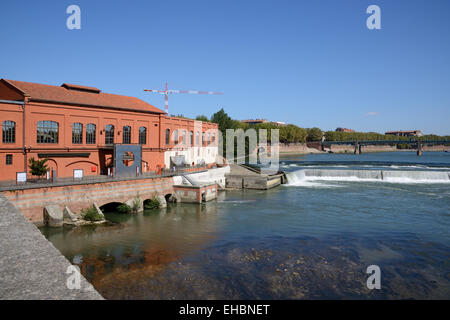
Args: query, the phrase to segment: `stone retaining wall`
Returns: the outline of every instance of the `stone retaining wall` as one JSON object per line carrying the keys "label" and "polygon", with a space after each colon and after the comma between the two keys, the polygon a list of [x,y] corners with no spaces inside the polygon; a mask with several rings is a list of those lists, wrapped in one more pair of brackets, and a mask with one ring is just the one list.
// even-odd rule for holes
{"label": "stone retaining wall", "polygon": [[80,185],[62,186],[10,191],[4,191],[3,194],[29,221],[36,222],[42,222],[44,207],[51,204],[59,205],[61,209],[67,206],[74,212],[78,213],[83,209],[92,206],[94,202],[99,206],[112,202],[126,202],[134,198],[138,195],[143,200],[150,199],[156,194],[163,194],[161,195],[173,194],[173,187],[174,181],[171,176],[166,178],[158,178],[135,180],[117,181]]}

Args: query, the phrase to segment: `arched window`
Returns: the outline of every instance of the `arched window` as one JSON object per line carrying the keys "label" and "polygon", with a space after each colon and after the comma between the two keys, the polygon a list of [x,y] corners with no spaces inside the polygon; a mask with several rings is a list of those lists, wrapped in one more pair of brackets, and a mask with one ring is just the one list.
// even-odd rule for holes
{"label": "arched window", "polygon": [[108,124],[105,128],[105,144],[114,144],[114,125]]}
{"label": "arched window", "polygon": [[194,142],[194,140],[193,131],[190,131],[190,145],[193,146]]}
{"label": "arched window", "polygon": [[72,128],[72,144],[82,144],[82,140],[83,126],[81,123],[73,123]]}
{"label": "arched window", "polygon": [[214,145],[215,139],[215,134],[212,134],[212,141]]}
{"label": "arched window", "polygon": [[178,135],[178,130],[175,130],[174,133],[174,143],[177,144],[178,144],[179,140]]}
{"label": "arched window", "polygon": [[204,146],[205,142],[205,132],[202,132],[202,143]]}
{"label": "arched window", "polygon": [[58,132],[59,126],[57,122],[51,121],[46,121],[38,121],[37,124],[37,143],[54,143],[54,144],[58,143]]}
{"label": "arched window", "polygon": [[170,143],[170,129],[166,129],[166,134],[165,141],[166,145],[169,145]]}
{"label": "arched window", "polygon": [[131,142],[131,127],[129,126],[123,126],[123,144],[130,144]]}
{"label": "arched window", "polygon": [[147,133],[146,133],[147,131],[146,127],[140,127],[139,130],[139,144],[143,144],[142,145],[146,144],[146,138]]}
{"label": "arched window", "polygon": [[13,121],[9,121],[9,120],[3,122],[3,129],[2,142],[5,143],[15,143],[15,139],[16,123]]}
{"label": "arched window", "polygon": [[207,136],[207,144],[211,143],[210,142],[210,134],[208,131]]}
{"label": "arched window", "polygon": [[86,144],[95,144],[96,142],[96,125],[94,124],[87,124],[86,127]]}
{"label": "arched window", "polygon": [[199,142],[200,138],[200,135],[198,131],[196,133],[196,144],[197,146],[200,144],[200,140]]}

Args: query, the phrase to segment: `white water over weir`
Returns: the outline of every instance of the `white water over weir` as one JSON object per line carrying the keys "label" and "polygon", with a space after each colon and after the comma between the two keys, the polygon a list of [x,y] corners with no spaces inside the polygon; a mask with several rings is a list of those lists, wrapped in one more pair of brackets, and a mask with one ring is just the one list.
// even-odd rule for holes
{"label": "white water over weir", "polygon": [[325,169],[301,169],[287,174],[288,185],[302,185],[303,182],[324,180],[327,181],[367,181],[401,183],[450,183],[450,172],[446,171],[405,170],[347,170]]}

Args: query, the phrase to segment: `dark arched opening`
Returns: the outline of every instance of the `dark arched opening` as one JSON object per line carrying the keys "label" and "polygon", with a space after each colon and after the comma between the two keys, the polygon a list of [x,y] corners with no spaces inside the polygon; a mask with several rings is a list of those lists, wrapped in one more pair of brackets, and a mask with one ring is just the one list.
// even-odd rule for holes
{"label": "dark arched opening", "polygon": [[109,202],[111,203],[107,203],[101,206],[100,207],[101,211],[105,213],[109,213],[113,212],[113,213],[118,211],[118,206],[119,206],[123,203],[117,202]]}

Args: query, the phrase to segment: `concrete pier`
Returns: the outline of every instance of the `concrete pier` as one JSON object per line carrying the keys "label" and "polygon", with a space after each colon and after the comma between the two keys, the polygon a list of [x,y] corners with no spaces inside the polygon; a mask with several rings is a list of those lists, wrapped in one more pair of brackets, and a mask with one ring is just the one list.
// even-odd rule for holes
{"label": "concrete pier", "polygon": [[419,141],[418,140],[417,147],[417,156],[421,156],[423,152],[423,146],[421,142]]}
{"label": "concrete pier", "polygon": [[358,141],[356,141],[354,147],[354,154],[359,154],[357,155],[361,154],[361,146]]}
{"label": "concrete pier", "polygon": [[266,190],[270,189],[279,185],[285,182],[285,177],[283,173],[276,174],[272,175],[262,174],[259,172],[244,165],[230,164],[230,173],[226,175],[226,188],[233,189],[245,189]]}
{"label": "concrete pier", "polygon": [[10,299],[27,300],[33,299],[40,300],[48,299],[55,300],[99,300],[103,298],[82,275],[80,278],[80,289],[68,289],[67,282],[72,273],[67,274],[68,268],[71,264],[41,233],[32,223],[28,222],[22,214],[0,193],[0,300]]}

